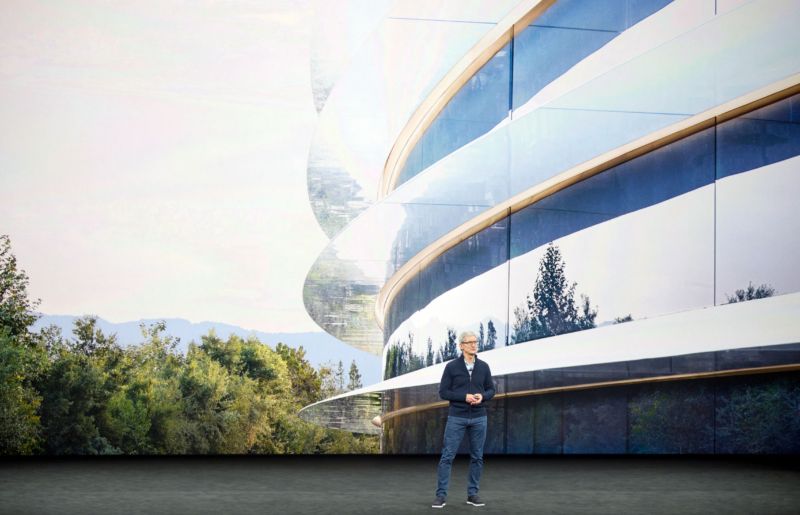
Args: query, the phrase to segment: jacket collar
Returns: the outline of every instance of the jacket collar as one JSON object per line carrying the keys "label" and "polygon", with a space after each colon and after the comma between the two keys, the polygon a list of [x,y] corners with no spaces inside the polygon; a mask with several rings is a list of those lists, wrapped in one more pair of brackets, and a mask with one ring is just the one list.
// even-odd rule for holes
{"label": "jacket collar", "polygon": [[[465,370],[466,370],[466,361],[463,352],[459,358],[463,365]],[[474,363],[472,364],[476,365],[478,363],[479,359],[477,355],[476,355],[474,359]]]}

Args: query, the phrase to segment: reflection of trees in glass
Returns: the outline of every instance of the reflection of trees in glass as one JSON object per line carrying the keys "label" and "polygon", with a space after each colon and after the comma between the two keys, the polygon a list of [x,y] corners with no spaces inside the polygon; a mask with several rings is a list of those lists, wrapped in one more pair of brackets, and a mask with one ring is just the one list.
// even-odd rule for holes
{"label": "reflection of trees in glass", "polygon": [[424,355],[414,353],[414,334],[409,332],[407,341],[402,340],[390,345],[387,352],[384,374],[384,378],[389,378],[398,376],[424,367],[425,359]]}
{"label": "reflection of trees in glass", "polygon": [[432,340],[430,337],[427,340],[426,364],[426,366],[430,366],[434,364],[434,356]]}
{"label": "reflection of trees in glass", "polygon": [[775,289],[767,284],[763,284],[757,287],[753,286],[751,281],[746,289],[737,289],[732,296],[726,295],[727,300],[726,303],[736,303],[770,297],[775,294]]}
{"label": "reflection of trees in glass", "polygon": [[443,361],[448,361],[453,359],[457,357],[457,337],[454,329],[450,328],[447,328],[447,338],[443,348],[442,353]]}
{"label": "reflection of trees in glass", "polygon": [[493,350],[496,346],[497,335],[495,327],[493,321],[489,319],[488,325],[488,329],[487,340],[483,350]]}
{"label": "reflection of trees in glass", "polygon": [[565,265],[558,247],[550,243],[545,250],[545,254],[540,262],[539,269],[532,294],[526,296],[526,303],[516,308],[514,312],[515,318],[513,328],[514,334],[511,339],[512,344],[595,327],[596,310],[591,310],[589,297],[582,294],[580,307],[576,304],[575,295],[576,281],[569,285],[565,273]]}
{"label": "reflection of trees in glass", "polygon": [[629,450],[633,453],[704,453],[713,452],[713,436],[711,410],[713,399],[713,392],[705,384],[667,385],[645,386],[639,394],[632,397],[629,404],[630,431],[629,436]]}
{"label": "reflection of trees in glass", "polygon": [[[407,335],[407,340],[398,340],[389,344],[386,354],[384,369],[384,379],[391,378],[429,366],[454,359],[459,356],[457,334],[454,328],[448,327],[445,339],[434,352],[432,338],[427,338],[425,351],[417,355],[414,351],[414,335],[411,331]],[[484,326],[482,321],[479,325],[479,351],[495,349],[497,338],[497,333],[494,322],[490,319],[486,326],[486,331],[484,336]],[[485,338],[484,342],[481,336]]]}
{"label": "reflection of trees in glass", "polygon": [[783,378],[779,380],[755,384],[735,384],[727,392],[721,393],[717,403],[717,451],[723,453],[800,453],[800,385],[796,379]]}
{"label": "reflection of trees in glass", "polygon": [[497,333],[493,322],[490,318],[487,325],[487,332],[484,331],[484,326],[482,321],[479,326],[478,343],[479,352],[493,349],[496,347]]}

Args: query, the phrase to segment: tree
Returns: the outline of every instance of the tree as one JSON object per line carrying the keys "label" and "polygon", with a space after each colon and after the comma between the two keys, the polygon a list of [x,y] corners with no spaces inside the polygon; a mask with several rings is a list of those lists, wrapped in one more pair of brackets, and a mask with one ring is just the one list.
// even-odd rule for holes
{"label": "tree", "polygon": [[87,356],[91,356],[97,354],[107,354],[112,348],[117,346],[116,338],[116,334],[112,334],[107,337],[97,326],[97,316],[85,316],[77,319],[74,322],[73,334],[75,338],[71,343],[74,352]]}
{"label": "tree", "polygon": [[485,350],[485,335],[483,322],[480,322],[479,326],[478,345],[478,351],[481,352]]}
{"label": "tree", "polygon": [[12,252],[9,236],[0,235],[0,455],[19,454],[31,454],[39,449],[42,442],[40,415],[41,396],[35,385],[47,368],[46,348],[38,336],[30,333],[30,327],[38,317],[34,311],[39,301],[30,301],[27,291],[28,278],[24,270],[18,268],[16,258]]}
{"label": "tree", "polygon": [[725,303],[736,303],[770,297],[774,295],[775,289],[767,284],[763,284],[757,287],[753,286],[751,281],[746,289],[737,289],[734,294],[735,295],[730,296],[726,294],[727,302]]}
{"label": "tree", "polygon": [[66,345],[58,357],[50,366],[47,374],[39,386],[43,396],[41,408],[41,419],[45,440],[45,449],[48,454],[75,454],[79,455],[114,454],[119,453],[100,432],[100,425],[110,393],[106,388],[102,370],[91,357],[69,351],[70,347]]}
{"label": "tree", "polygon": [[497,333],[493,321],[489,319],[487,330],[488,330],[486,343],[484,346],[484,350],[491,350],[496,348]]}
{"label": "tree", "polygon": [[335,375],[336,387],[338,392],[343,392],[345,388],[344,375],[344,369],[343,364],[341,360],[339,360],[337,367],[335,371]]}
{"label": "tree", "polygon": [[4,328],[0,330],[0,455],[10,455],[31,454],[37,451],[41,444],[41,436],[39,410],[41,402],[41,396],[32,383],[41,375],[45,365],[45,355],[40,347],[34,347],[21,343],[18,339],[11,337],[9,329]]}
{"label": "tree", "polygon": [[278,343],[276,349],[277,352],[287,364],[292,387],[293,396],[301,406],[305,406],[321,400],[322,396],[322,383],[320,375],[311,365],[305,357],[305,349],[301,346],[296,349],[289,346],[283,343]]}
{"label": "tree", "polygon": [[361,375],[357,366],[355,360],[353,360],[350,367],[349,371],[349,375],[348,390],[354,390],[362,387]]}
{"label": "tree", "polygon": [[427,348],[425,364],[426,366],[430,366],[434,364],[434,357],[433,344],[432,339],[428,336],[427,343]]}
{"label": "tree", "polygon": [[11,250],[10,238],[6,235],[0,235],[0,327],[6,330],[9,338],[29,337],[28,329],[38,318],[34,311],[40,300],[31,301],[28,297],[27,287],[30,280],[24,270],[18,269],[17,260]]}
{"label": "tree", "polygon": [[532,294],[527,296],[525,305],[515,308],[514,334],[513,343],[521,342],[595,327],[596,310],[592,310],[588,296],[581,296],[581,309],[576,305],[575,296],[576,283],[568,284],[565,272],[566,265],[557,246],[551,243],[546,247],[545,254],[540,262],[539,269]]}
{"label": "tree", "polygon": [[444,345],[442,352],[442,361],[448,361],[454,359],[458,357],[457,344],[457,337],[454,329],[450,328],[447,328],[447,339]]}

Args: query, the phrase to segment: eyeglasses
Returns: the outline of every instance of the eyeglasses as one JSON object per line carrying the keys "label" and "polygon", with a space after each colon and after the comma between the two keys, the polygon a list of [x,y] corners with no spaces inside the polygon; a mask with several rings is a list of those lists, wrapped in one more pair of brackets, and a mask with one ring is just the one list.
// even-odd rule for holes
{"label": "eyeglasses", "polygon": [[479,343],[476,341],[463,341],[465,342],[461,342],[461,344],[466,345],[476,345]]}

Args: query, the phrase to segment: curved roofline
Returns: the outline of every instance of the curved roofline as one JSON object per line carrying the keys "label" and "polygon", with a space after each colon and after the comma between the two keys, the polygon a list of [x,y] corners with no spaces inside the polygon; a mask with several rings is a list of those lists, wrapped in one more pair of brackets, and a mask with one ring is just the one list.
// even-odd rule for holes
{"label": "curved roofline", "polygon": [[523,0],[477,43],[442,79],[425,99],[421,102],[399,134],[388,155],[380,179],[378,190],[378,200],[383,199],[395,189],[399,174],[413,148],[446,105],[481,67],[514,36],[549,8],[557,0]]}
{"label": "curved roofline", "polygon": [[382,330],[386,316],[392,302],[403,286],[416,276],[422,268],[454,246],[504,218],[542,199],[585,179],[695,133],[800,92],[800,73],[789,77],[644,136],[634,141],[609,151],[546,180],[486,210],[479,215],[449,232],[426,247],[410,259],[388,279],[379,292],[375,307],[375,319]]}

